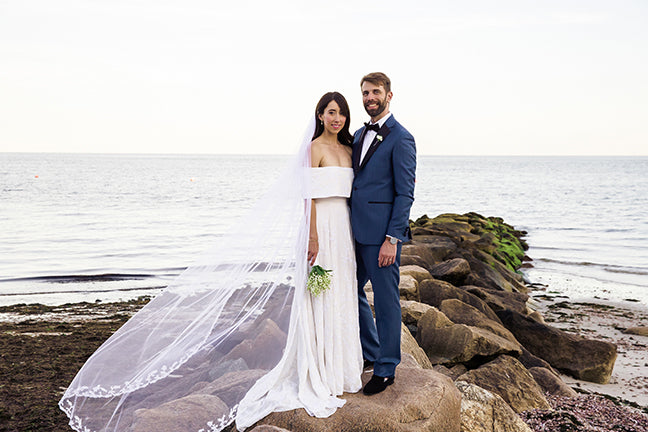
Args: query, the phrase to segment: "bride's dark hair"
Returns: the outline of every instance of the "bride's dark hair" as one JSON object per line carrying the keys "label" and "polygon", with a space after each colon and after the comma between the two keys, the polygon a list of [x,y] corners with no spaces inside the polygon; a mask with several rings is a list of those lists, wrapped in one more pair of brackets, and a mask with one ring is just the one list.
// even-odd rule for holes
{"label": "bride's dark hair", "polygon": [[328,92],[322,96],[317,105],[315,113],[315,124],[316,122],[315,132],[313,136],[313,140],[320,136],[324,132],[324,127],[318,116],[323,114],[326,108],[331,101],[335,101],[338,105],[340,109],[340,113],[346,117],[345,124],[338,134],[338,140],[342,145],[352,146],[353,138],[349,131],[350,123],[350,112],[348,104],[343,95],[338,92]]}

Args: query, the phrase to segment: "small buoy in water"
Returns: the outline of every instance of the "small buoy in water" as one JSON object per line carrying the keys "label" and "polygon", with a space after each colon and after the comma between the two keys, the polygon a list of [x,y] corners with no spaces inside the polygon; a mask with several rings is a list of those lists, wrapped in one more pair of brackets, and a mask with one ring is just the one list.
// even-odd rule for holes
{"label": "small buoy in water", "polygon": [[37,175],[35,175],[35,178],[39,178],[39,176]]}

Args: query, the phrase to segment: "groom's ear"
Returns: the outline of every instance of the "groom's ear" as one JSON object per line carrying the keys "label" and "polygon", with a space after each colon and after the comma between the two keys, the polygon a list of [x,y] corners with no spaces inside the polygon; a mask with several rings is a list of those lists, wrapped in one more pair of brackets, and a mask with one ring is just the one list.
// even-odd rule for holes
{"label": "groom's ear", "polygon": [[391,102],[391,100],[393,96],[393,92],[391,91],[389,91],[386,96],[386,98],[387,102]]}

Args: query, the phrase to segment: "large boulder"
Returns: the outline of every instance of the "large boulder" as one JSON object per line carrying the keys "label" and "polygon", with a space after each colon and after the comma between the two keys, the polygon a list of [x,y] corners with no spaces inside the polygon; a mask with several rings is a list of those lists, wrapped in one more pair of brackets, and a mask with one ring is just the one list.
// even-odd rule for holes
{"label": "large boulder", "polygon": [[402,300],[400,301],[401,307],[402,322],[406,325],[410,325],[417,326],[419,320],[426,312],[433,307],[424,303],[414,301]]}
{"label": "large boulder", "polygon": [[421,258],[422,267],[429,270],[434,264],[441,262],[450,251],[447,247],[435,248],[432,245],[420,243],[415,238],[414,240],[403,246],[401,252],[401,264],[402,262],[402,257],[407,256],[413,256]]}
{"label": "large boulder", "polygon": [[462,392],[461,413],[461,428],[462,432],[530,432],[532,431],[513,409],[498,395],[488,391],[474,384],[468,383],[464,381],[456,381],[455,386]]}
{"label": "large boulder", "polygon": [[549,409],[550,405],[544,396],[542,390],[528,370],[518,361],[511,356],[503,355],[492,361],[466,373],[458,378],[459,381],[465,381],[476,385],[499,395],[518,413],[532,409]]}
{"label": "large boulder", "polygon": [[403,323],[401,326],[401,349],[402,353],[409,354],[416,361],[417,365],[425,369],[432,369],[433,367],[429,359],[426,354],[423,350],[418,344],[406,326]]}
{"label": "large boulder", "polygon": [[[243,359],[250,368],[259,369],[269,369],[275,366],[279,361],[282,354],[281,350],[276,349],[277,346],[285,345],[286,335],[277,325],[273,320],[265,319],[259,328],[258,333],[254,335],[254,339],[247,339],[243,341],[231,350],[224,358],[225,361],[239,359]],[[257,355],[260,351],[269,354],[262,356]]]}
{"label": "large boulder", "polygon": [[418,282],[413,276],[409,275],[401,275],[399,283],[399,287],[400,297],[408,300],[419,301],[418,286]]}
{"label": "large boulder", "polygon": [[212,382],[204,383],[198,383],[191,388],[189,393],[196,394],[216,395],[228,405],[233,406],[244,397],[247,392],[257,380],[266,374],[267,370],[246,370],[244,371],[232,372],[221,377]]}
{"label": "large boulder", "polygon": [[459,324],[455,324],[451,321],[441,312],[434,308],[427,311],[419,321],[416,339],[418,343],[423,349],[432,363],[450,365],[458,363],[465,363],[475,366],[501,354],[510,354],[516,356],[521,355],[521,347],[517,344],[481,328]]}
{"label": "large boulder", "polygon": [[[523,291],[527,289],[523,284],[513,279],[504,276],[505,273],[501,273],[486,262],[473,256],[472,253],[481,253],[485,257],[490,257],[490,255],[476,251],[464,251],[460,253],[461,257],[467,260],[471,268],[471,272],[466,278],[464,284],[486,287],[498,290],[509,291]],[[510,272],[507,268],[505,272]]]}
{"label": "large boulder", "polygon": [[134,412],[132,432],[149,432],[153,431],[160,432],[197,431],[208,427],[207,423],[215,421],[223,416],[228,415],[230,411],[227,405],[216,396],[201,394],[193,394],[182,398],[168,402],[152,409],[139,409]]}
{"label": "large boulder", "polygon": [[533,367],[528,369],[531,374],[543,390],[546,393],[555,396],[577,397],[578,393],[566,384],[562,379],[549,369],[541,367]]}
{"label": "large boulder", "polygon": [[401,254],[400,261],[401,266],[416,267],[420,267],[426,269],[430,266],[426,260],[418,255]]}
{"label": "large boulder", "polygon": [[555,373],[555,372],[549,363],[542,359],[530,353],[527,349],[523,347],[523,351],[521,356],[517,359],[528,369],[535,367],[539,367],[548,369]]}
{"label": "large boulder", "polygon": [[462,288],[458,288],[447,282],[434,279],[429,279],[422,281],[419,285],[419,295],[422,302],[438,308],[441,304],[443,300],[450,299],[457,299],[476,308],[483,313],[490,319],[499,322],[499,319],[495,313],[484,300]]}
{"label": "large boulder", "polygon": [[408,275],[414,277],[419,283],[424,280],[431,278],[429,271],[424,268],[420,266],[412,265],[402,265],[401,263],[400,269],[400,273],[401,277]]}
{"label": "large boulder", "polygon": [[501,321],[514,335],[519,342],[533,354],[545,360],[555,368],[578,379],[604,384],[608,382],[612,373],[617,354],[616,345],[608,342],[588,339],[568,333],[553,327],[540,323],[513,311],[503,310],[498,312]]}
{"label": "large boulder", "polygon": [[511,332],[504,327],[500,322],[490,319],[484,314],[476,308],[457,299],[446,299],[441,304],[440,311],[444,313],[450,320],[457,324],[463,324],[481,328],[491,332],[508,340],[515,344],[519,344]]}
{"label": "large boulder", "polygon": [[[408,244],[417,247],[425,248],[426,252],[421,252],[424,259],[431,265],[441,262],[448,256],[457,249],[456,243],[448,237],[441,235],[418,235]],[[412,251],[419,250],[420,252],[420,249],[412,249]],[[404,250],[407,245],[404,245]]]}
{"label": "large boulder", "polygon": [[[258,423],[281,427],[294,432],[420,432],[460,432],[461,395],[450,379],[433,370],[410,366],[410,362],[404,362],[397,369],[394,383],[381,393],[368,397],[360,393],[342,395],[347,403],[331,416],[324,419],[309,416],[304,409],[273,413]],[[363,374],[363,384],[370,379],[371,374]]]}
{"label": "large boulder", "polygon": [[458,286],[462,284],[470,272],[470,266],[466,260],[461,258],[456,258],[439,263],[433,266],[430,270],[431,275],[436,279],[443,280],[451,283],[454,285]]}
{"label": "large boulder", "polygon": [[527,303],[529,297],[526,293],[504,291],[469,285],[467,286],[461,286],[462,289],[474,295],[486,303],[490,309],[496,312],[500,310],[508,309],[513,310],[519,313],[526,315],[528,310]]}

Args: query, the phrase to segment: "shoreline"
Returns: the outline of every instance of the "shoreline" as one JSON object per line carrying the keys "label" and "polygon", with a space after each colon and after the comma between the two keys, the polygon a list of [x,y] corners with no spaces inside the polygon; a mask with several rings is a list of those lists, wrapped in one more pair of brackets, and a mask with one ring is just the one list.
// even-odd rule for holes
{"label": "shoreline", "polygon": [[629,301],[620,302],[597,298],[581,298],[573,300],[546,287],[540,287],[536,284],[529,285],[532,305],[543,317],[546,323],[569,333],[580,335],[591,339],[611,342],[617,345],[617,356],[609,384],[599,384],[576,379],[561,373],[563,381],[578,392],[583,393],[591,392],[617,398],[627,403],[636,404],[648,414],[648,336],[643,336],[625,333],[624,330],[631,327],[648,327],[648,308],[640,303]]}
{"label": "shoreline", "polygon": [[[27,430],[35,425],[40,425],[37,429],[58,432],[69,431],[68,418],[58,408],[57,404],[65,389],[87,358],[115,331],[149,301],[151,297],[142,297],[136,300],[118,302],[72,303],[56,306],[25,304],[0,307],[0,351],[3,359],[0,366],[0,409],[0,419],[8,422],[11,430]],[[648,379],[645,375],[648,365],[648,336],[629,335],[622,332],[623,326],[648,326],[648,310],[640,305],[611,304],[597,298],[590,302],[574,302],[534,285],[529,287],[533,305],[543,316],[547,324],[594,339],[604,340],[618,345],[618,354],[610,383],[605,385],[577,380],[561,373],[562,380],[579,393],[601,395],[617,404],[648,413]]]}

